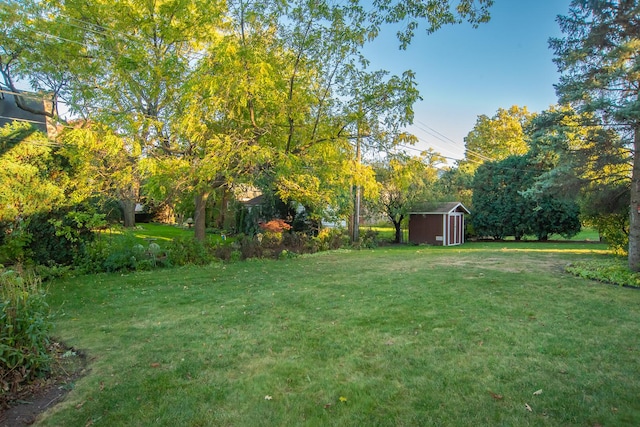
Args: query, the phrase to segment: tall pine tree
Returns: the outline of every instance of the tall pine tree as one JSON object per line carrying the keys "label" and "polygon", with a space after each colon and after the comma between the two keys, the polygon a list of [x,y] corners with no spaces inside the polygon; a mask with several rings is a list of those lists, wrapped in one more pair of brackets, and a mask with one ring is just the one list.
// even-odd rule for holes
{"label": "tall pine tree", "polygon": [[581,112],[592,112],[600,116],[604,125],[616,130],[625,141],[632,154],[632,171],[631,175],[629,244],[628,260],[631,271],[640,271],[640,158],[636,154],[640,148],[640,2],[636,0],[572,0],[568,15],[559,17],[558,21],[565,38],[551,39],[550,44],[556,55],[555,61],[562,75],[556,89],[562,103],[569,103]]}

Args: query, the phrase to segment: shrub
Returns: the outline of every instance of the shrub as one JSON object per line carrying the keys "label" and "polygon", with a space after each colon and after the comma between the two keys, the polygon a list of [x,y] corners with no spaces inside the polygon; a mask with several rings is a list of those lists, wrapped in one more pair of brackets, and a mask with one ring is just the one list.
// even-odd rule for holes
{"label": "shrub", "polygon": [[185,265],[205,265],[210,263],[214,257],[215,253],[215,246],[210,242],[201,242],[191,237],[176,237],[168,246],[169,259],[172,265],[180,266]]}
{"label": "shrub", "polygon": [[319,239],[315,238],[304,233],[298,232],[293,233],[284,233],[282,243],[289,251],[299,254],[310,253],[316,253],[319,249]]}
{"label": "shrub", "polygon": [[130,233],[111,236],[107,238],[103,237],[93,242],[87,246],[85,261],[82,266],[89,272],[93,273],[102,272],[111,272],[135,270],[137,265],[136,254],[140,255],[140,250],[137,246],[137,242],[134,236]]}
{"label": "shrub", "polygon": [[213,252],[214,256],[218,259],[224,261],[230,261],[232,254],[235,249],[233,248],[231,244],[222,242],[224,243],[219,243],[214,247]]}
{"label": "shrub", "polygon": [[283,233],[274,231],[266,231],[264,234],[260,233],[256,235],[258,241],[262,246],[267,248],[276,249],[283,244]]}
{"label": "shrub", "polygon": [[239,235],[234,245],[234,249],[238,250],[241,254],[242,259],[259,258],[263,256],[263,248],[258,236],[253,237],[245,235]]}
{"label": "shrub", "polygon": [[232,262],[237,262],[241,260],[242,258],[242,252],[238,250],[233,250],[230,254],[229,261]]}
{"label": "shrub", "polygon": [[287,231],[291,229],[291,225],[290,225],[281,219],[274,219],[264,223],[258,223],[261,229],[267,232],[278,233],[282,233],[283,231]]}
{"label": "shrub", "polygon": [[629,215],[627,213],[621,214],[614,213],[610,214],[604,214],[585,216],[584,222],[586,226],[593,227],[597,229],[599,233],[606,241],[613,253],[620,255],[626,255],[628,252]]}
{"label": "shrub", "polygon": [[345,230],[337,228],[328,228],[320,231],[318,236],[319,242],[319,250],[332,250],[339,249],[348,245],[349,243],[349,237]]}
{"label": "shrub", "polygon": [[79,265],[82,269],[90,273],[146,270],[169,265],[169,260],[166,253],[158,244],[153,242],[146,246],[141,244],[131,232],[127,231],[120,235],[104,236],[88,244],[85,251],[85,257]]}
{"label": "shrub", "polygon": [[92,229],[104,225],[104,215],[88,211],[82,205],[72,208],[60,209],[48,212],[38,213],[16,222],[6,222],[0,223],[0,262],[9,263],[33,263],[37,265],[73,265],[84,253],[85,245],[93,239],[94,235]]}
{"label": "shrub", "polygon": [[22,263],[30,259],[30,255],[29,246],[32,240],[32,235],[28,232],[27,227],[24,221],[19,221],[15,223],[11,222],[4,222],[0,223],[0,263],[7,264]]}
{"label": "shrub", "polygon": [[49,333],[51,326],[49,319],[49,308],[45,301],[45,295],[41,287],[40,279],[34,274],[20,274],[14,270],[0,269],[0,396],[5,396],[9,393],[15,393],[20,386],[49,371],[51,360],[49,352]]}
{"label": "shrub", "polygon": [[608,260],[598,259],[597,261],[585,262],[577,262],[566,266],[566,271],[579,277],[595,280],[616,285],[640,288],[640,274],[629,270],[625,257],[616,257]]}
{"label": "shrub", "polygon": [[379,232],[373,229],[369,229],[360,235],[360,244],[362,248],[372,249],[378,247],[380,243],[379,236]]}

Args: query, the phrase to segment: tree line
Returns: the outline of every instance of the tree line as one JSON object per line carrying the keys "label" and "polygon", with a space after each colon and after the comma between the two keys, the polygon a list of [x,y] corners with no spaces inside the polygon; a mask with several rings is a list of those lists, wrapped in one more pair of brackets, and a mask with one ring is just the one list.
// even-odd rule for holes
{"label": "tree line", "polygon": [[[377,189],[372,168],[360,162],[355,151],[369,149],[383,150],[412,138],[401,130],[413,120],[413,103],[420,98],[412,71],[395,76],[384,70],[371,70],[361,48],[376,39],[384,25],[402,22],[398,46],[407,47],[419,26],[430,33],[445,25],[469,21],[473,26],[487,21],[491,0],[447,0],[408,4],[394,0],[333,2],[300,0],[283,2],[238,0],[206,1],[171,0],[151,2],[139,0],[74,2],[30,0],[0,4],[0,69],[3,79],[3,92],[14,96],[20,107],[59,121],[59,134],[42,142],[38,136],[25,136],[25,123],[6,128],[3,151],[31,150],[31,157],[8,157],[4,160],[29,170],[33,177],[7,187],[1,214],[5,233],[18,246],[27,245],[34,235],[28,224],[37,213],[60,211],[60,217],[47,222],[54,234],[71,233],[67,222],[78,224],[77,229],[96,225],[95,213],[117,200],[126,227],[134,225],[136,204],[143,197],[152,202],[192,208],[195,237],[204,240],[208,205],[232,198],[234,191],[247,186],[258,188],[271,200],[300,205],[311,219],[318,222],[329,206],[338,217],[350,212],[354,187],[370,195]],[[48,101],[36,112],[19,85],[24,84]],[[61,108],[67,110],[67,121],[61,119]],[[41,192],[43,181],[52,188]],[[4,182],[12,182],[8,170]]]}
{"label": "tree line", "polygon": [[[383,70],[371,70],[361,48],[376,39],[385,25],[402,22],[398,45],[406,48],[420,26],[432,33],[443,25],[469,21],[473,26],[488,22],[491,0],[409,2],[378,0],[369,3],[317,1],[268,2],[239,0],[223,2],[171,0],[164,1],[68,2],[31,0],[1,4],[0,66],[4,91],[24,101],[18,82],[27,82],[32,90],[50,98],[49,108],[38,113],[58,119],[63,104],[73,118],[61,123],[59,135],[48,139],[30,132],[25,124],[8,125],[2,132],[2,180],[19,184],[3,185],[1,216],[6,235],[23,236],[17,247],[34,238],[33,231],[25,232],[25,220],[46,211],[59,213],[47,223],[52,233],[76,239],[77,230],[95,226],[116,200],[128,226],[133,224],[135,204],[143,197],[151,203],[164,203],[192,211],[196,239],[204,239],[208,208],[228,201],[243,185],[259,188],[273,207],[282,202],[289,213],[302,206],[309,220],[317,222],[330,211],[338,218],[353,214],[353,195],[361,191],[367,208],[385,213],[398,231],[411,207],[424,200],[458,199],[472,208],[475,233],[494,237],[534,235],[543,240],[553,233],[574,234],[577,212],[611,241],[628,248],[630,269],[640,269],[640,200],[635,151],[639,144],[638,71],[638,2],[572,1],[568,14],[557,18],[565,37],[549,41],[562,77],[557,86],[560,104],[536,115],[520,107],[499,110],[493,117],[481,116],[467,137],[465,159],[445,170],[438,153],[427,152],[415,157],[397,148],[416,141],[403,130],[413,121],[413,104],[421,98],[412,71],[395,76]],[[379,162],[362,156],[363,152],[386,152]]]}

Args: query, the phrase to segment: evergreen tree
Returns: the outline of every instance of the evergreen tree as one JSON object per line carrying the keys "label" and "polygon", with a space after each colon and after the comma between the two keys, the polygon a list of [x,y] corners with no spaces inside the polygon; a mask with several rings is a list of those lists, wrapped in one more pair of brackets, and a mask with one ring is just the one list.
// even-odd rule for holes
{"label": "evergreen tree", "polygon": [[569,237],[576,234],[580,230],[579,207],[572,198],[560,198],[550,193],[531,191],[539,178],[550,170],[550,165],[536,161],[534,156],[527,155],[523,156],[511,156],[499,162],[487,162],[477,169],[473,185],[473,204],[474,208],[472,222],[475,230],[479,235],[490,236],[499,239],[513,235],[517,241],[526,235],[534,235],[540,240],[547,240],[550,234],[559,234]]}
{"label": "evergreen tree", "polygon": [[555,52],[555,60],[562,75],[557,90],[561,103],[570,103],[580,112],[591,112],[599,116],[603,125],[616,131],[632,154],[632,165],[630,192],[629,246],[628,255],[629,269],[640,272],[640,156],[635,155],[640,149],[640,4],[637,0],[572,0],[568,15],[557,18],[565,38],[552,39],[549,44]]}

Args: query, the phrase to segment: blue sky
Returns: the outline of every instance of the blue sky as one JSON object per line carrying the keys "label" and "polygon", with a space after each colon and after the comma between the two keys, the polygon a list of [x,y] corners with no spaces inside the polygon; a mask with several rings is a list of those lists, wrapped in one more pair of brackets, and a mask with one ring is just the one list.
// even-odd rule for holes
{"label": "blue sky", "polygon": [[372,53],[367,53],[374,69],[386,69],[397,75],[408,68],[416,72],[423,101],[415,105],[415,125],[409,130],[421,139],[416,148],[424,149],[430,146],[445,156],[458,159],[464,157],[464,138],[472,129],[479,115],[493,116],[499,108],[507,108],[513,105],[526,106],[531,112],[539,112],[558,102],[553,85],[558,82],[559,75],[553,61],[553,53],[548,47],[548,38],[562,36],[555,18],[568,13],[570,0],[496,0],[491,9],[491,21],[475,29],[467,24],[446,27],[428,36],[424,30],[419,28],[410,47],[405,51],[398,50],[394,30],[386,31],[370,47]]}

